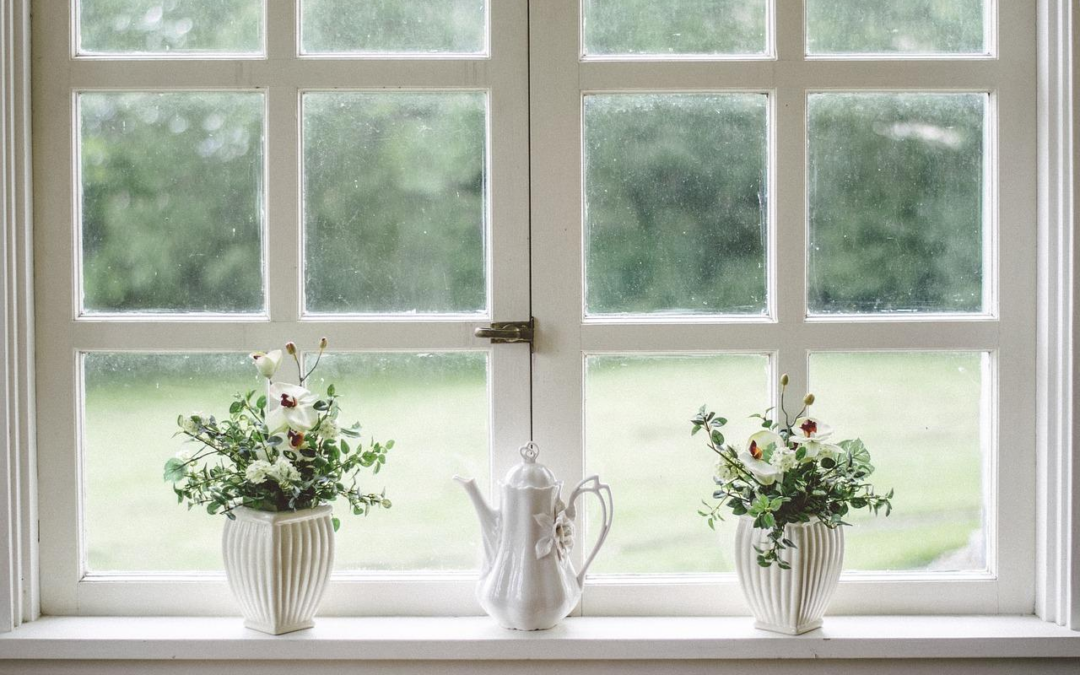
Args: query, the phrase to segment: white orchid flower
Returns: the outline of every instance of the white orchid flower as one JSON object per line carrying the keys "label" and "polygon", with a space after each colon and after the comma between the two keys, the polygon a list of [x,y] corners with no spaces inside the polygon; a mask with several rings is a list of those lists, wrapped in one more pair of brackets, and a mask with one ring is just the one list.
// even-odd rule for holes
{"label": "white orchid flower", "polygon": [[783,472],[778,468],[767,462],[755,457],[748,451],[743,451],[739,453],[738,458],[746,468],[761,485],[770,485],[783,478]]}
{"label": "white orchid flower", "polygon": [[253,360],[258,372],[264,377],[268,379],[272,378],[280,365],[282,358],[282,350],[274,350],[269,352],[254,352],[249,355]]}
{"label": "white orchid flower", "polygon": [[816,418],[810,417],[801,417],[796,420],[792,430],[792,434],[791,438],[792,442],[806,443],[812,441],[816,441],[821,442],[826,440],[832,435],[832,428]]}
{"label": "white orchid flower", "polygon": [[274,434],[287,429],[304,432],[310,430],[318,421],[318,414],[313,405],[318,401],[317,396],[305,388],[297,385],[274,383],[269,388],[270,411],[267,415],[266,422],[269,433]]}
{"label": "white orchid flower", "polygon": [[766,430],[762,430],[750,436],[747,443],[747,451],[755,459],[761,459],[764,452],[768,450],[770,446],[774,446],[774,452],[785,448],[785,444],[782,438],[777,434],[771,431]]}

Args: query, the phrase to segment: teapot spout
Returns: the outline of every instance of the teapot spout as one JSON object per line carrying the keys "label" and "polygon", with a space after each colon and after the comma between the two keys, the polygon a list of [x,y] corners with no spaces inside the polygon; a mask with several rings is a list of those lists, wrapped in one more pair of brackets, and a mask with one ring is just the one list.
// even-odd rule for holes
{"label": "teapot spout", "polygon": [[480,522],[483,545],[485,564],[485,570],[494,559],[498,539],[499,517],[499,512],[488,505],[477,486],[474,479],[468,479],[458,476],[454,476],[454,480],[462,484],[473,504]]}

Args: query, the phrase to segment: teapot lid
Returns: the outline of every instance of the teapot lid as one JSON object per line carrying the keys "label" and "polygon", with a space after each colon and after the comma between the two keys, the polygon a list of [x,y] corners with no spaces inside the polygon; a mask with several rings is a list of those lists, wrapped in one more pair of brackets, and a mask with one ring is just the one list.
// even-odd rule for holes
{"label": "teapot lid", "polygon": [[543,465],[536,463],[536,459],[539,454],[539,446],[533,442],[529,442],[518,449],[524,460],[509,471],[503,481],[504,485],[516,488],[544,488],[554,486],[559,484],[550,470]]}

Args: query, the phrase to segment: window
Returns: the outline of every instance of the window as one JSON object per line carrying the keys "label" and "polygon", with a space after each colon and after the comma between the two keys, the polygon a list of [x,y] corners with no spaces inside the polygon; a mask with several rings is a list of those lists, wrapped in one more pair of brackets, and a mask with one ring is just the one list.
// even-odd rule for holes
{"label": "window", "polygon": [[[231,608],[220,577],[219,520],[178,507],[160,477],[177,414],[223,405],[233,391],[257,385],[245,354],[293,339],[303,348],[331,338],[319,377],[336,382],[347,409],[375,436],[397,441],[391,464],[372,483],[391,495],[395,507],[361,522],[343,519],[334,581],[323,614],[471,612],[479,528],[452,474],[501,478],[531,434],[553,472],[567,483],[598,472],[615,490],[616,526],[591,571],[582,606],[585,614],[743,613],[729,558],[730,524],[714,536],[693,513],[708,492],[710,461],[685,422],[703,402],[725,411],[736,433],[752,429],[748,415],[775,404],[778,373],[818,395],[821,413],[846,435],[863,436],[878,460],[877,483],[897,488],[894,517],[862,520],[848,533],[847,572],[834,605],[836,612],[1026,612],[1033,599],[1035,324],[1034,33],[1030,12],[1022,3],[969,0],[925,3],[914,13],[895,3],[834,0],[680,0],[666,3],[601,0],[214,1],[35,1],[35,154],[42,171],[35,186],[42,603],[47,614],[216,613]],[[490,344],[472,336],[477,326],[537,317],[536,346]]]}

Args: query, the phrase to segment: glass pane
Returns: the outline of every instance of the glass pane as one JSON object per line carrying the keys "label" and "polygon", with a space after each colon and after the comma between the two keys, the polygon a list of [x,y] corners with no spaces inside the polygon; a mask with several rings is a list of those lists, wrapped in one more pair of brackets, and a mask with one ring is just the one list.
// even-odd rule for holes
{"label": "glass pane", "polygon": [[263,94],[223,92],[129,93],[80,93],[83,309],[88,312],[260,312],[264,306],[262,259],[264,141],[263,137]]}
{"label": "glass pane", "polygon": [[486,95],[476,92],[374,93],[360,92],[306,93],[303,116],[307,310],[315,312],[397,313],[478,313],[486,310]]}
{"label": "glass pane", "polygon": [[91,353],[84,356],[83,479],[83,515],[88,570],[97,572],[120,571],[185,571],[222,569],[221,550],[222,518],[178,505],[176,496],[162,478],[165,461],[187,445],[175,436],[178,415],[200,412],[224,417],[235,393],[265,386],[245,354],[167,354]]}
{"label": "glass pane", "polygon": [[263,0],[79,0],[79,54],[194,55],[210,53],[258,54],[263,52]]}
{"label": "glass pane", "polygon": [[869,94],[813,94],[808,100],[809,275],[809,310],[813,313],[977,312],[984,311],[984,122],[988,99],[986,94],[873,93]]}
{"label": "glass pane", "polygon": [[589,315],[640,314],[764,314],[766,307],[768,97],[756,94],[612,94],[585,97],[585,150],[586,310]]}
{"label": "glass pane", "polygon": [[585,53],[590,56],[669,55],[732,55],[765,54],[767,41],[767,0],[633,0],[583,0]]}
{"label": "glass pane", "polygon": [[894,570],[973,571],[987,568],[985,490],[986,453],[993,424],[986,411],[989,356],[983,353],[818,353],[810,357],[811,387],[816,396],[813,414],[831,424],[836,439],[861,438],[869,450],[876,470],[870,479],[880,493],[895,488],[892,514],[887,518],[858,511],[848,519],[854,526],[846,531],[845,570]]}
{"label": "glass pane", "polygon": [[383,473],[365,479],[374,489],[385,487],[393,508],[362,518],[342,515],[342,527],[338,534],[335,567],[339,570],[476,570],[480,532],[472,505],[452,477],[456,474],[476,478],[481,485],[488,485],[490,473],[489,430],[486,352],[445,352],[441,353],[361,353],[325,355],[310,384],[312,389],[323,390],[332,382],[341,396],[342,420],[362,423],[364,438],[396,441]]}
{"label": "glass pane", "polygon": [[[586,357],[586,474],[598,474],[612,489],[616,497],[617,523],[589,573],[658,573],[727,572],[735,570],[731,552],[737,520],[734,516],[718,524],[715,534],[697,514],[702,500],[712,498],[715,458],[698,436],[691,438],[689,421],[703,403],[730,419],[726,430],[734,439],[748,436],[761,425],[748,415],[763,412],[769,405],[769,357],[755,354],[722,354],[714,355],[614,355]],[[594,533],[600,519],[594,507],[589,512]]]}
{"label": "glass pane", "polygon": [[987,52],[986,35],[989,22],[986,0],[806,0],[806,24],[808,54],[982,54]]}
{"label": "glass pane", "polygon": [[302,50],[307,54],[330,53],[407,53],[478,54],[486,52],[486,0],[334,0],[301,0]]}

